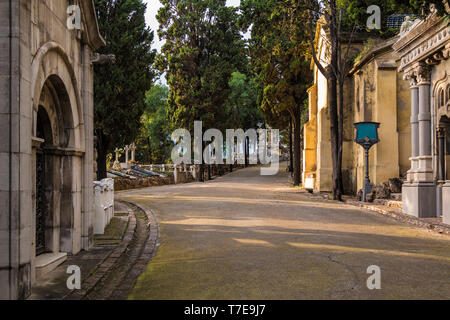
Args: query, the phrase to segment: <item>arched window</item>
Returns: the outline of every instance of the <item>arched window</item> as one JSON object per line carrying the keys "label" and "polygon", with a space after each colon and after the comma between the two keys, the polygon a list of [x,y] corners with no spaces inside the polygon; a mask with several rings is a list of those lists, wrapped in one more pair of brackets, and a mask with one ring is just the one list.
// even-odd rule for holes
{"label": "arched window", "polygon": [[447,84],[446,91],[446,103],[449,103],[450,101],[450,84]]}
{"label": "arched window", "polygon": [[444,91],[443,88],[440,88],[438,92],[438,106],[439,108],[444,106],[445,99],[444,95]]}

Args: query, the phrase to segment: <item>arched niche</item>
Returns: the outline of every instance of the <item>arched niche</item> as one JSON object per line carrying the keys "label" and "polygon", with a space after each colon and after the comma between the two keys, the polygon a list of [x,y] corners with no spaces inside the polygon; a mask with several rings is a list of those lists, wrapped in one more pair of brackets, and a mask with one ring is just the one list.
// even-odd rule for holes
{"label": "arched niche", "polygon": [[[33,60],[32,66],[33,72],[32,84],[33,92],[33,116],[32,123],[34,171],[35,176],[33,190],[34,198],[34,223],[38,232],[37,218],[40,191],[44,190],[46,206],[45,231],[45,253],[57,253],[61,252],[74,253],[80,251],[81,241],[81,200],[82,160],[84,153],[84,125],[81,120],[83,117],[75,74],[68,58],[60,46],[54,43],[48,43],[40,49]],[[38,155],[43,152],[44,164],[43,185],[38,185]],[[37,244],[37,233],[36,234],[34,244]]]}

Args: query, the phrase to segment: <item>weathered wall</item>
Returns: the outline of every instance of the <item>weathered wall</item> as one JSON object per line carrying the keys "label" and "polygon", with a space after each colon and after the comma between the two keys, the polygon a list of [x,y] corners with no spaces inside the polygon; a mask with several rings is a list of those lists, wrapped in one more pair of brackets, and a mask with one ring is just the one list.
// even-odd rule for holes
{"label": "weathered wall", "polygon": [[[34,275],[36,221],[35,214],[35,178],[36,165],[35,150],[43,141],[35,138],[39,105],[47,105],[46,110],[49,115],[54,142],[46,152],[48,176],[46,193],[49,199],[51,217],[46,226],[47,250],[74,253],[89,247],[92,237],[90,218],[92,211],[93,116],[93,71],[90,61],[90,52],[102,42],[101,36],[92,37],[92,30],[98,30],[90,0],[71,1],[65,0],[1,0],[0,5],[0,160],[0,288],[0,299],[11,299],[24,298],[29,295]],[[90,12],[82,11],[82,27],[81,31],[69,30],[66,25],[67,17],[66,11],[69,4],[78,4],[84,8],[90,8]],[[51,103],[44,103],[49,94],[54,95]],[[52,89],[43,95],[44,88]],[[95,37],[96,45],[90,45]]]}
{"label": "weathered wall", "polygon": [[[379,134],[380,142],[371,148],[369,158],[369,172],[372,183],[376,184],[387,181],[388,179],[402,175],[410,168],[409,159],[411,152],[410,123],[410,94],[409,85],[397,71],[396,57],[390,48],[387,52],[376,54],[375,58],[359,65],[353,74],[355,85],[354,89],[355,97],[353,101],[354,109],[354,122],[369,121],[380,122]],[[363,148],[353,143],[354,156],[353,160],[355,185],[353,191],[356,192],[362,188],[365,174]]]}
{"label": "weathered wall", "polygon": [[[354,142],[355,136],[354,122],[373,121],[382,123],[379,130],[380,143],[371,148],[369,173],[373,184],[381,183],[393,177],[398,177],[406,172],[410,166],[409,158],[411,153],[410,120],[410,94],[409,85],[396,70],[398,66],[396,61],[397,57],[393,54],[391,46],[395,39],[391,39],[387,41],[378,41],[376,48],[360,60],[344,83],[344,125],[342,173],[345,193],[355,193],[362,188],[365,173],[364,149]],[[314,66],[314,86],[309,89],[310,102],[309,107],[310,117],[304,128],[305,136],[305,146],[303,151],[304,163],[304,178],[315,175],[315,190],[320,191],[332,191],[332,168],[329,113],[327,105],[328,91],[326,80]],[[356,44],[351,49],[354,56],[361,48],[361,44]],[[323,47],[320,51],[322,61],[325,61]]]}

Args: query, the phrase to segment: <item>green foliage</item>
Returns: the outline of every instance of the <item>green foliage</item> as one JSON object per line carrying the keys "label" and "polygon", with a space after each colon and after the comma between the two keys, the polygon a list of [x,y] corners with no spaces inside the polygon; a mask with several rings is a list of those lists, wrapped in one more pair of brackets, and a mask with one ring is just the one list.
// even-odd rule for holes
{"label": "green foliage", "polygon": [[306,20],[305,12],[296,8],[296,1],[260,0],[241,0],[241,9],[243,13],[240,24],[245,29],[252,25],[251,38],[249,45],[254,71],[258,74],[263,90],[261,108],[264,113],[269,124],[276,127],[284,128],[288,125],[290,117],[294,118],[296,113],[300,112],[307,94],[307,90],[311,83],[312,72],[309,67],[309,61],[306,54],[308,50]]}
{"label": "green foliage", "polygon": [[227,127],[230,128],[241,128],[245,130],[252,128],[257,128],[258,123],[264,123],[264,117],[258,105],[259,88],[254,78],[248,77],[244,74],[236,71],[232,73],[231,79],[229,82],[230,92],[226,104],[226,112],[228,116]]}
{"label": "green foliage", "polygon": [[237,8],[226,7],[226,0],[187,0],[174,3],[170,0],[161,0],[163,6],[159,11],[157,17],[160,24],[159,36],[166,41],[162,49],[161,55],[157,57],[156,66],[162,72],[166,72],[170,91],[168,101],[167,115],[172,129],[185,128],[192,131],[194,120],[201,120],[205,128],[225,128],[227,116],[225,105],[230,92],[229,83],[233,71],[245,71],[247,60],[244,53],[244,44],[236,24]]}
{"label": "green foliage", "polygon": [[[408,14],[421,15],[423,10],[425,15],[428,14],[428,9],[429,1],[419,0],[400,1],[396,0],[337,0],[337,4],[342,12],[342,22],[344,30],[351,31],[355,25],[358,31],[364,31],[376,36],[389,37],[396,35],[399,30],[387,28],[387,19],[390,15],[399,14]],[[381,21],[382,26],[381,30],[370,30],[366,28],[366,24],[368,16],[367,9],[370,5],[378,5],[381,9],[382,17]],[[445,10],[442,1],[435,1],[440,14],[444,14]]]}
{"label": "green foliage", "polygon": [[154,61],[156,52],[151,47],[154,35],[152,31],[145,25],[145,18],[146,4],[141,0],[95,0],[95,5],[97,12],[100,32],[105,38],[107,45],[99,50],[99,53],[108,54],[112,53],[116,55],[116,64],[95,65],[95,130],[100,144],[99,157],[103,156],[104,152],[111,152],[115,147],[131,143],[139,133],[141,125],[141,117],[145,108],[144,100],[146,91],[151,87],[154,75],[151,67]]}
{"label": "green foliage", "polygon": [[137,141],[137,160],[143,162],[156,164],[169,162],[172,145],[170,138],[169,124],[167,118],[167,104],[169,92],[168,87],[160,84],[157,84],[150,89],[146,94],[145,101],[146,108],[142,120],[142,128],[141,133]]}

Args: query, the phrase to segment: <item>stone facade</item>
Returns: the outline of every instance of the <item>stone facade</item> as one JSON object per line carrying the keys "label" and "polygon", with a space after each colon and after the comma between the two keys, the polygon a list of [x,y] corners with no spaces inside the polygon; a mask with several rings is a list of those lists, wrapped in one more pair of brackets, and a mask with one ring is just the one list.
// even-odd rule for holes
{"label": "stone facade", "polygon": [[[344,128],[343,151],[343,179],[345,192],[355,194],[362,188],[364,177],[364,149],[354,142],[356,132],[353,123],[364,121],[373,121],[382,123],[379,130],[380,142],[370,149],[370,174],[371,182],[376,184],[385,182],[390,178],[398,177],[405,174],[409,167],[410,143],[410,114],[409,107],[410,95],[407,82],[396,72],[398,56],[393,52],[392,45],[398,38],[385,41],[379,40],[353,67],[344,84]],[[314,84],[309,90],[309,117],[304,129],[303,172],[304,186],[319,191],[332,191],[332,161],[331,156],[329,112],[327,97],[328,85],[326,80],[316,66],[312,62],[312,68],[314,72]],[[318,44],[317,49],[318,56],[324,67],[328,64],[326,44],[326,35],[319,25],[316,38]],[[363,44],[366,39],[357,39],[352,44],[350,57],[356,56],[363,48]]]}
{"label": "stone facade", "polygon": [[[330,121],[328,103],[328,84],[326,79],[312,61],[311,68],[314,73],[314,85],[308,90],[309,96],[309,101],[308,120],[304,127],[303,160],[303,178],[304,186],[319,191],[332,191],[332,170],[330,126]],[[344,188],[348,191],[353,190],[351,178],[352,172],[353,136],[352,111],[347,106],[351,108],[353,96],[351,79],[346,79],[344,86],[344,104],[346,108],[344,123],[343,152],[345,156],[343,159],[343,166]],[[318,58],[326,69],[328,65],[329,57],[329,51],[326,39],[327,35],[319,23],[316,33],[317,53]],[[362,39],[354,42],[349,49],[351,54],[356,54],[362,46]]]}
{"label": "stone facade", "polygon": [[[411,165],[408,174],[408,182],[404,184],[402,194],[403,212],[419,217],[443,217],[444,222],[450,223],[450,211],[448,195],[450,140],[448,132],[450,125],[450,27],[446,21],[435,12],[431,12],[426,19],[416,21],[401,37],[393,46],[394,50],[398,53],[401,59],[398,71],[410,82],[411,100]],[[447,3],[447,13],[450,13],[450,9]]]}
{"label": "stone facade", "polygon": [[[93,238],[92,222],[93,202],[93,69],[91,63],[92,53],[105,43],[99,34],[94,7],[92,0],[1,0],[0,5],[0,132],[0,288],[0,299],[18,299],[27,297],[36,278],[37,266],[49,267],[51,260],[60,261],[63,253],[72,255],[91,246]],[[71,5],[78,5],[81,10],[81,29],[69,30],[66,23],[68,17],[67,8]],[[38,260],[45,255],[49,264]]]}
{"label": "stone facade", "polygon": [[[394,38],[385,41],[381,41],[365,54],[354,66],[350,73],[352,79],[354,93],[353,98],[353,116],[352,123],[370,121],[381,123],[378,132],[380,141],[370,149],[369,158],[369,174],[372,183],[377,184],[387,182],[390,178],[405,177],[409,166],[409,159],[411,151],[410,135],[410,110],[409,106],[410,96],[408,84],[397,71],[398,63],[398,56],[393,52],[392,45],[398,38]],[[365,175],[364,160],[364,148],[354,143],[353,148],[353,169],[352,180],[354,193],[362,189]],[[353,129],[353,140],[356,133]]]}

